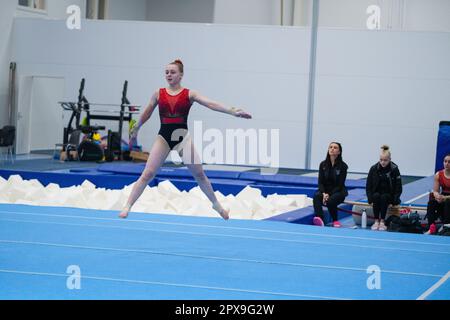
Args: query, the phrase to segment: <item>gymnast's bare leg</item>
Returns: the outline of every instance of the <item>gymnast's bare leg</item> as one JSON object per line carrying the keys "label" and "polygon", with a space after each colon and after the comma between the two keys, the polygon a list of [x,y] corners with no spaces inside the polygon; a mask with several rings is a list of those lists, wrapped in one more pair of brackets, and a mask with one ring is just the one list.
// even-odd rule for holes
{"label": "gymnast's bare leg", "polygon": [[168,155],[170,151],[169,147],[164,139],[158,134],[152,147],[144,170],[141,175],[137,181],[134,185],[131,192],[126,204],[119,215],[119,217],[123,218],[127,218],[129,212],[134,204],[141,195],[150,181],[154,178],[157,172],[164,162]]}
{"label": "gymnast's bare leg", "polygon": [[229,218],[229,209],[224,209],[217,199],[211,184],[207,176],[205,175],[201,161],[199,156],[195,149],[190,135],[188,134],[181,144],[179,144],[177,150],[184,163],[187,167],[195,179],[198,184],[200,188],[207,197],[211,202],[214,210],[218,212],[222,217],[223,219],[228,220]]}

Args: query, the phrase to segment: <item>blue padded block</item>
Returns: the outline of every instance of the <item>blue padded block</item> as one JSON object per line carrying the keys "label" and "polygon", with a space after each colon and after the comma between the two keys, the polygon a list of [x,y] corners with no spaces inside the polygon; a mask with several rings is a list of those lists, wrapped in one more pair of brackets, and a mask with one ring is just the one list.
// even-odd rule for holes
{"label": "blue padded block", "polygon": [[263,220],[274,221],[285,222],[303,224],[312,224],[312,220],[314,215],[314,209],[311,207],[308,207],[296,210],[295,210],[265,219]]}
{"label": "blue padded block", "polygon": [[[179,168],[166,168],[162,167],[158,172],[157,177],[181,177],[193,179],[192,175],[189,170],[185,167]],[[217,170],[204,170],[206,175],[210,178],[229,179],[239,179],[240,172]]]}
{"label": "blue padded block", "polygon": [[[245,188],[245,185],[241,184],[232,183],[224,181],[219,182],[215,182],[214,179],[211,179],[212,186],[214,191],[219,191],[226,196],[226,195],[230,194],[237,195],[241,190]],[[188,191],[193,188],[198,186],[197,182],[194,180],[180,179],[174,178],[169,180],[180,190],[183,191]],[[168,179],[160,178],[156,178],[157,183]]]}
{"label": "blue padded block", "polygon": [[250,184],[251,187],[260,189],[262,191],[262,195],[266,197],[267,196],[276,193],[281,195],[284,194],[305,194],[309,197],[313,196],[317,189],[317,188],[301,186],[271,186],[256,184]]}
{"label": "blue padded block", "polygon": [[133,164],[121,164],[105,163],[107,164],[103,164],[98,167],[98,171],[104,172],[108,172],[114,174],[138,175],[140,175],[145,167],[145,163]]}
{"label": "blue padded block", "polygon": [[[240,179],[254,180],[256,182],[272,183],[281,184],[299,185],[312,186],[317,186],[318,179],[315,177],[307,177],[296,175],[281,174],[271,175],[262,175],[257,172],[244,172],[239,175]],[[365,180],[353,180],[347,179],[346,184],[347,188],[365,188],[366,182]]]}
{"label": "blue padded block", "polygon": [[[314,208],[311,206],[295,210],[265,219],[264,220],[284,222],[295,223],[299,224],[312,225],[313,220],[314,216]],[[331,218],[325,206],[324,208],[324,215],[325,219],[324,224],[331,222]],[[345,218],[349,216],[346,212],[338,211],[338,220]]]}
{"label": "blue padded block", "polygon": [[366,190],[364,189],[353,189],[348,191],[348,195],[346,198],[347,201],[359,201],[362,199],[366,199]]}
{"label": "blue padded block", "polygon": [[[117,174],[121,174],[140,175],[144,169],[145,164],[113,164],[107,163],[109,164],[104,164],[98,167],[98,171],[112,173]],[[193,179],[192,175],[188,168],[184,167],[177,167],[171,168],[163,167],[158,170],[157,176],[171,178],[171,177],[178,178],[186,178]],[[233,179],[239,179],[240,172],[227,171],[217,170],[205,170],[206,175],[210,178]]]}
{"label": "blue padded block", "polygon": [[304,177],[296,175],[279,174],[273,175],[262,175],[257,172],[242,172],[238,178],[243,179],[252,180],[256,182],[275,183],[279,183],[296,185],[300,184],[305,185],[317,185],[317,178],[313,177]]}

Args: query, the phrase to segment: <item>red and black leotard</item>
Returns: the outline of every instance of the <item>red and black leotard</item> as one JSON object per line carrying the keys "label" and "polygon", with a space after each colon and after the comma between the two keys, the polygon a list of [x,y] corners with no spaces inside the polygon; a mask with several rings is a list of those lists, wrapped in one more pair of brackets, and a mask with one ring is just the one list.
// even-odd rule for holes
{"label": "red and black leotard", "polygon": [[179,143],[183,140],[187,133],[187,123],[189,111],[192,105],[192,104],[189,98],[189,89],[184,88],[181,92],[173,96],[169,94],[165,88],[161,88],[159,91],[159,100],[158,102],[161,127],[158,133],[160,135],[166,140],[171,150]]}
{"label": "red and black leotard", "polygon": [[445,177],[445,169],[441,169],[438,174],[439,176],[439,184],[442,190],[441,190],[444,195],[450,195],[450,179]]}

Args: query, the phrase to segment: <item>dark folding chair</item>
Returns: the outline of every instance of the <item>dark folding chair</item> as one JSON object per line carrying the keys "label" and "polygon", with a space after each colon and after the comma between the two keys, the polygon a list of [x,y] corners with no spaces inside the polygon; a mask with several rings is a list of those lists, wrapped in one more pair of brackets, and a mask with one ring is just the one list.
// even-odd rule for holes
{"label": "dark folding chair", "polygon": [[[7,161],[9,156],[10,156],[12,164],[13,162],[14,164],[13,152],[13,148],[15,139],[16,129],[14,126],[7,125],[0,129],[0,150],[3,150],[3,148],[7,148],[6,159]],[[3,151],[0,151],[0,160],[3,156]]]}

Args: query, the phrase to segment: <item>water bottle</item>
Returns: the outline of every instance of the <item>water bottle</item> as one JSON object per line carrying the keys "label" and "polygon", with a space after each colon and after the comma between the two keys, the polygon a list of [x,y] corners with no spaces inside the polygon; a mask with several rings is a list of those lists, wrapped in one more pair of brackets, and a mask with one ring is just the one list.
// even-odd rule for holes
{"label": "water bottle", "polygon": [[363,209],[362,211],[361,226],[364,229],[368,228],[367,227],[367,216],[366,209]]}

